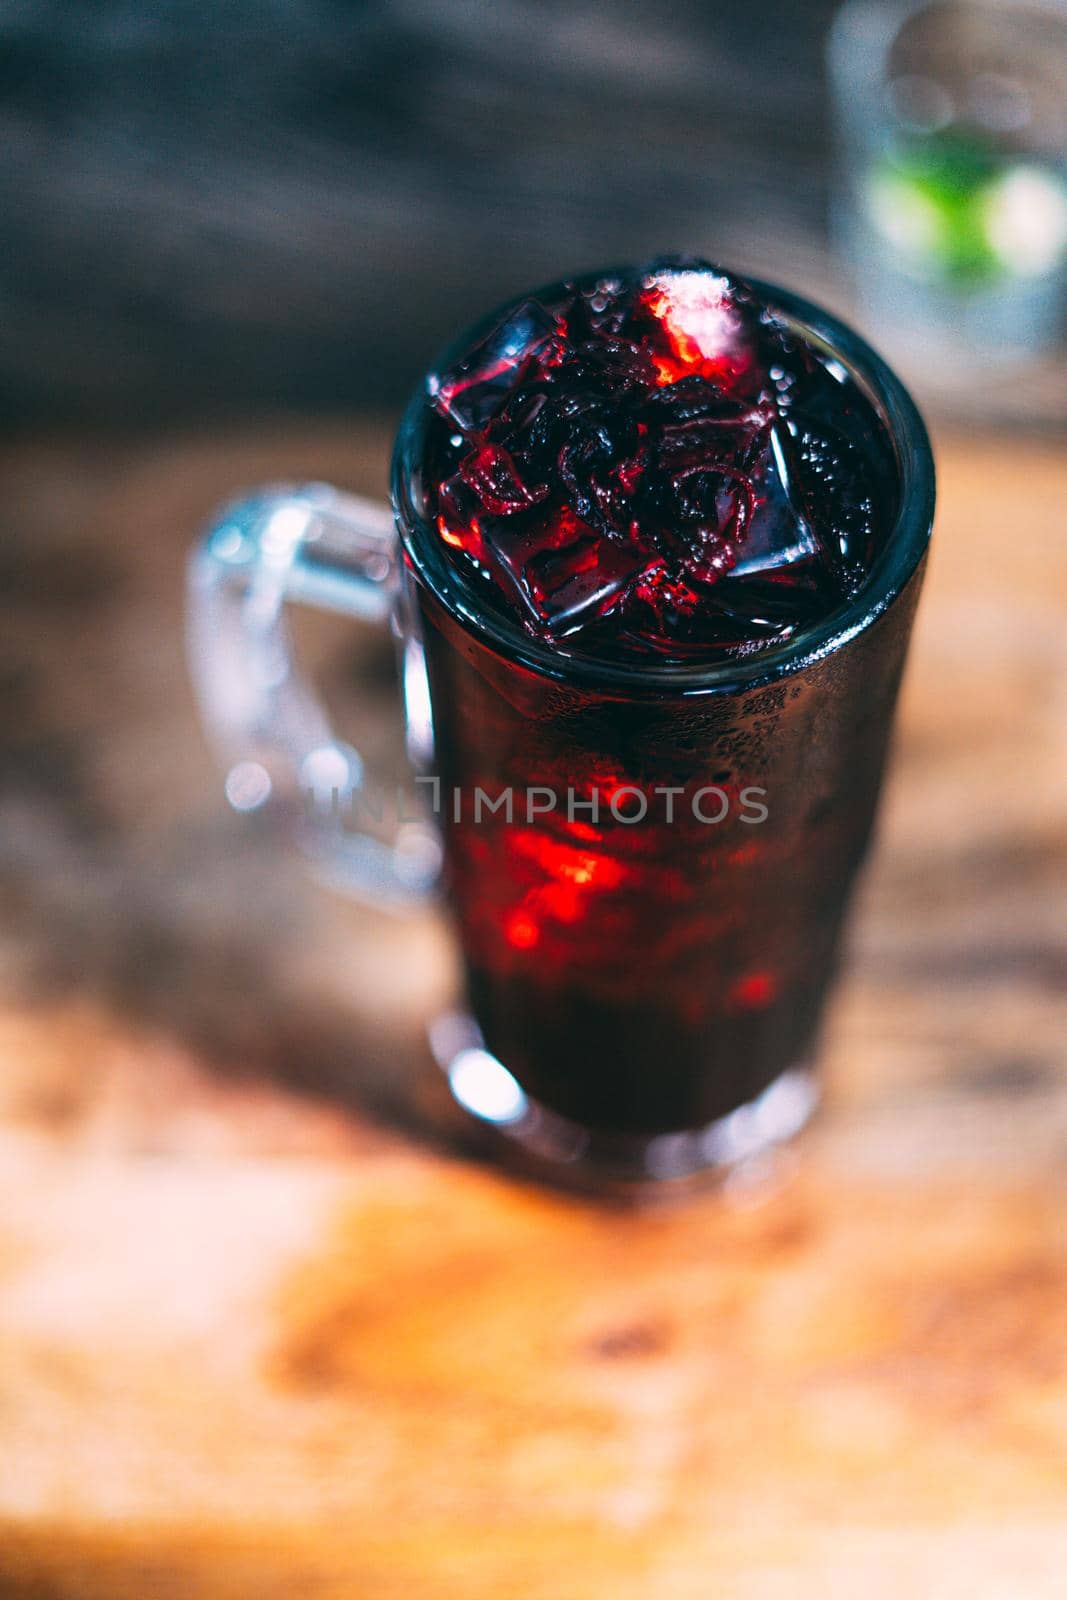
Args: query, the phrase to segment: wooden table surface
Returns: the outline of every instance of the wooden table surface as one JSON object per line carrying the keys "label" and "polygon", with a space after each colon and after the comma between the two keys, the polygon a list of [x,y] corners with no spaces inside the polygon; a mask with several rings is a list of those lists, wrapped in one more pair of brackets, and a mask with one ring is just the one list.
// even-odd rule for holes
{"label": "wooden table surface", "polygon": [[[3,786],[0,856],[0,1594],[7,1600],[500,1600],[838,1600],[922,1597],[1001,1600],[1062,1595],[1067,1549],[1067,461],[1051,447],[954,436],[940,439],[942,506],[877,855],[864,887],[823,1053],[829,1104],[789,1155],[717,1193],[629,1213],[537,1190],[457,1152],[420,1042],[422,1022],[452,983],[448,936],[430,915],[402,922],[351,907],[309,881],[267,830],[226,814],[185,683],[180,644],[181,566],[191,528],[235,485],[309,474],[376,491],[388,443],[383,429],[340,423],[210,437],[22,442],[0,460],[10,524],[0,556]],[[310,619],[301,635],[339,712],[376,758],[395,759],[386,647],[332,621]],[[345,702],[355,666],[364,685],[361,708]]]}

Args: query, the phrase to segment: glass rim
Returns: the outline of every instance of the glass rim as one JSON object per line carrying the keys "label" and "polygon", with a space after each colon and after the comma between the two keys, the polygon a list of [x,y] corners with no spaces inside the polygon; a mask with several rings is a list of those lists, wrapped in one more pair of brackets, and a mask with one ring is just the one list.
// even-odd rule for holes
{"label": "glass rim", "polygon": [[[501,657],[557,682],[621,695],[730,693],[767,684],[801,670],[837,651],[883,616],[906,586],[928,550],[933,521],[936,471],[927,430],[916,405],[900,379],[864,339],[838,317],[793,292],[746,275],[755,292],[809,340],[843,363],[858,381],[886,429],[897,467],[899,498],[897,514],[860,594],[785,642],[718,662],[620,663],[572,653],[534,638],[505,613],[490,610],[469,578],[448,560],[434,526],[419,512],[414,487],[420,478],[428,419],[427,373],[419,382],[402,416],[393,455],[392,496],[401,543],[415,572],[446,612],[482,645]],[[557,298],[568,284],[586,287],[600,279],[634,272],[629,266],[582,273],[515,296],[475,322],[444,348],[428,371],[434,372],[454,362],[523,300]]]}

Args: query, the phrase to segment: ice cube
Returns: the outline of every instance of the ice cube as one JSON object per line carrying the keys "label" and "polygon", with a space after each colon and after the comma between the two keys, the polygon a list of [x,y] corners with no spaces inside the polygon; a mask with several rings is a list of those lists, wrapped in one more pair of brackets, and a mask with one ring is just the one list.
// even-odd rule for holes
{"label": "ice cube", "polygon": [[789,570],[788,577],[770,578],[752,577],[742,579],[733,574],[718,585],[715,592],[717,601],[734,619],[742,621],[753,636],[793,631],[816,620],[825,613],[825,595],[813,580],[809,570],[796,565]]}
{"label": "ice cube", "polygon": [[540,570],[535,580],[541,587],[539,599],[544,621],[554,636],[561,637],[607,614],[621,599],[630,582],[647,566],[649,559],[636,550],[596,537],[584,548],[573,548],[550,561],[546,570]]}
{"label": "ice cube", "polygon": [[517,528],[514,522],[487,521],[484,527],[484,561],[506,592],[519,600],[530,622],[559,638],[611,611],[631,581],[646,567],[649,557],[632,546],[603,538],[565,507],[533,525]]}
{"label": "ice cube", "polygon": [[441,539],[454,549],[465,551],[473,560],[484,561],[484,543],[482,535],[482,504],[458,472],[443,482],[439,490],[437,526]]}
{"label": "ice cube", "polygon": [[740,577],[770,572],[812,559],[816,553],[815,541],[805,521],[801,520],[785,491],[774,452],[767,450],[752,478],[757,504],[741,548],[733,576]]}
{"label": "ice cube", "polygon": [[669,266],[646,277],[642,301],[666,338],[666,350],[657,360],[660,382],[669,385],[688,374],[697,374],[730,390],[740,387],[755,365],[756,355],[748,322],[732,280],[711,270]]}
{"label": "ice cube", "polygon": [[806,531],[828,587],[842,594],[856,593],[862,584],[874,532],[874,504],[866,485],[862,455],[853,443],[828,424],[800,417],[784,421],[773,430],[775,466],[798,525]]}
{"label": "ice cube", "polygon": [[547,354],[550,343],[558,330],[556,319],[535,300],[526,300],[515,309],[450,370],[430,377],[429,392],[438,410],[467,434],[480,430],[499,413],[510,393],[527,374],[534,360]]}

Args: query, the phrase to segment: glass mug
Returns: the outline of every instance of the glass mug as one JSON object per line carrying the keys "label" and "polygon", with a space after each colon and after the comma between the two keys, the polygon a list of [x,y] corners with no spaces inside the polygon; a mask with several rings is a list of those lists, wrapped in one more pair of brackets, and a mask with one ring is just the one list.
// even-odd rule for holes
{"label": "glass mug", "polygon": [[[931,530],[935,473],[925,428],[904,387],[863,340],[824,311],[777,287],[755,286],[805,338],[848,367],[880,413],[896,458],[899,492],[896,519],[862,592],[829,617],[758,653],[707,666],[578,661],[527,635],[516,620],[486,605],[475,584],[450,563],[424,507],[429,378],[416,390],[400,425],[393,463],[393,510],[321,485],[269,488],[222,511],[192,558],[190,581],[190,660],[206,723],[228,764],[227,795],[239,810],[288,805],[301,844],[358,896],[403,904],[440,888],[457,932],[466,978],[465,1008],[435,1022],[429,1042],[459,1104],[524,1147],[546,1173],[608,1184],[674,1179],[729,1166],[794,1134],[816,1103],[812,1065],[821,1011],[836,966],[843,918],[874,820],[891,722]],[[293,600],[391,624],[400,648],[409,752],[434,816],[404,825],[389,844],[338,823],[338,801],[358,796],[364,780],[358,755],[334,739],[324,712],[294,666],[283,612]],[[466,332],[437,363],[441,371],[498,324],[505,307]]]}

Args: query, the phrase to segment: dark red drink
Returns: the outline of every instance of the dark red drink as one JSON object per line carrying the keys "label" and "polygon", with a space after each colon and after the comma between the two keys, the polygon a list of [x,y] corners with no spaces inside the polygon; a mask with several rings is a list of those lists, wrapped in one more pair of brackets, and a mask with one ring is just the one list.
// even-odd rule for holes
{"label": "dark red drink", "polygon": [[667,262],[556,286],[490,320],[444,362],[409,410],[397,456],[397,492],[410,578],[425,644],[449,897],[459,924],[473,1024],[443,1051],[482,1071],[489,1099],[460,1098],[521,1136],[627,1175],[678,1173],[741,1155],[799,1124],[811,1094],[807,1077],[850,887],[868,841],[930,521],[933,481],[922,424],[892,376],[853,336],[789,296],[747,285],[700,263]]}

